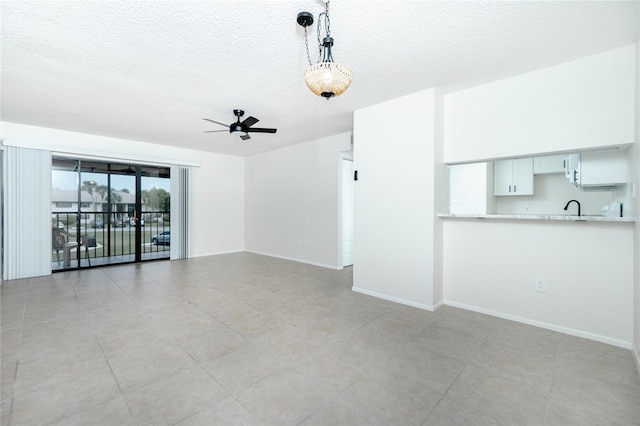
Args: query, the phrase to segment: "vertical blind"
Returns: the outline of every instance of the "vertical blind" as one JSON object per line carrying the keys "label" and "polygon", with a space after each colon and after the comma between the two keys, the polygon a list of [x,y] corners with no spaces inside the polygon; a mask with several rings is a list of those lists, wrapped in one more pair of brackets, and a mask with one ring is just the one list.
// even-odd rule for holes
{"label": "vertical blind", "polygon": [[17,279],[51,274],[52,245],[51,198],[51,153],[48,151],[5,145],[3,156],[3,235],[3,249],[2,276],[4,280]]}
{"label": "vertical blind", "polygon": [[193,256],[194,247],[193,230],[194,223],[192,206],[194,189],[194,171],[191,167],[175,166],[171,166],[171,241],[170,256],[171,260],[188,258]]}

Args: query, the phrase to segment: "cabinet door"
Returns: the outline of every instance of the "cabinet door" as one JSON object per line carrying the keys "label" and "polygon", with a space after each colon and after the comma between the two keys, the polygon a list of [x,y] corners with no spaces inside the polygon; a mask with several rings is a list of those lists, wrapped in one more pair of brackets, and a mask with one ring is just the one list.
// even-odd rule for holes
{"label": "cabinet door", "polygon": [[579,169],[580,158],[580,154],[568,154],[565,158],[565,176],[569,181],[577,186],[577,182]]}
{"label": "cabinet door", "polygon": [[534,191],[533,158],[525,158],[523,159],[519,159],[513,160],[513,195],[533,195]]}
{"label": "cabinet door", "polygon": [[533,173],[537,175],[538,174],[548,174],[561,173],[565,172],[565,161],[566,163],[565,155],[552,155],[554,156],[534,157]]}
{"label": "cabinet door", "polygon": [[533,195],[533,184],[534,180],[533,169],[533,158],[524,158],[526,159],[504,160],[494,162],[494,196],[505,196],[528,195]]}
{"label": "cabinet door", "polygon": [[627,172],[627,151],[623,150],[604,150],[582,153],[580,160],[580,186],[595,186],[618,185],[626,183],[628,179]]}
{"label": "cabinet door", "polygon": [[494,161],[494,196],[502,196],[513,195],[513,161],[511,160]]}

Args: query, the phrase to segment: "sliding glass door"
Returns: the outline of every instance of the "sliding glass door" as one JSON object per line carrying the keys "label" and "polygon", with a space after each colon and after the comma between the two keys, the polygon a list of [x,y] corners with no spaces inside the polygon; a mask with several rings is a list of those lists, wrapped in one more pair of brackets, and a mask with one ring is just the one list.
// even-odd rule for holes
{"label": "sliding glass door", "polygon": [[140,235],[140,260],[151,260],[161,258],[168,259],[170,254],[170,246],[171,242],[170,227],[171,220],[170,211],[170,168],[163,168],[147,166],[140,166],[139,187],[138,191],[140,207],[136,216]]}
{"label": "sliding glass door", "polygon": [[157,259],[168,259],[170,244],[170,206],[169,201],[170,179],[170,169],[166,167],[114,163],[80,159],[54,158],[52,165],[52,267],[54,271]]}

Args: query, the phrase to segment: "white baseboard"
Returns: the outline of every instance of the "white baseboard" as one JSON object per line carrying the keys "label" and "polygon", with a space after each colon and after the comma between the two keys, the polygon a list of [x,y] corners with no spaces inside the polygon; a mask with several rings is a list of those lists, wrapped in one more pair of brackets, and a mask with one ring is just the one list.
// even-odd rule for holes
{"label": "white baseboard", "polygon": [[444,304],[443,300],[441,300],[434,305],[433,306],[433,311],[436,311],[441,308]]}
{"label": "white baseboard", "polygon": [[211,256],[222,255],[226,254],[241,253],[245,251],[246,250],[241,249],[239,250],[225,251],[208,253],[196,254],[192,257],[197,258]]}
{"label": "white baseboard", "polygon": [[417,308],[433,312],[442,306],[442,302],[439,302],[435,305],[429,305],[418,303],[408,300],[391,296],[361,288],[357,287],[352,287],[353,291],[374,297]]}
{"label": "white baseboard", "polygon": [[249,253],[257,254],[280,259],[298,262],[315,266],[336,270],[342,270],[343,268],[342,266],[332,265],[320,263],[302,259],[289,257],[285,256],[276,255],[271,253],[267,253],[258,251],[248,250],[243,250]]}
{"label": "white baseboard", "polygon": [[485,314],[534,326],[562,333],[592,340],[627,349],[632,349],[631,342],[579,330],[527,318],[488,309],[478,307],[450,300],[444,300],[445,305],[451,306]]}
{"label": "white baseboard", "polygon": [[[640,374],[640,349],[638,346],[634,346],[632,349],[632,350],[636,364],[637,369],[639,376]],[[640,342],[638,342],[638,345],[640,345]]]}

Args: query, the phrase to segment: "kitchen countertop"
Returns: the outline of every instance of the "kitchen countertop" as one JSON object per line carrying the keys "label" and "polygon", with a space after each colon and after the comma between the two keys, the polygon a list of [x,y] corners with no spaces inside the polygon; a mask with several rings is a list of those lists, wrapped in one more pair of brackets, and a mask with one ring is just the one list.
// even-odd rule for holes
{"label": "kitchen countertop", "polygon": [[544,220],[567,221],[572,221],[587,222],[589,221],[623,223],[636,222],[638,218],[632,217],[614,217],[614,218],[603,216],[586,216],[564,215],[523,214],[438,214],[438,217],[445,218],[465,218],[488,219],[530,220]]}

